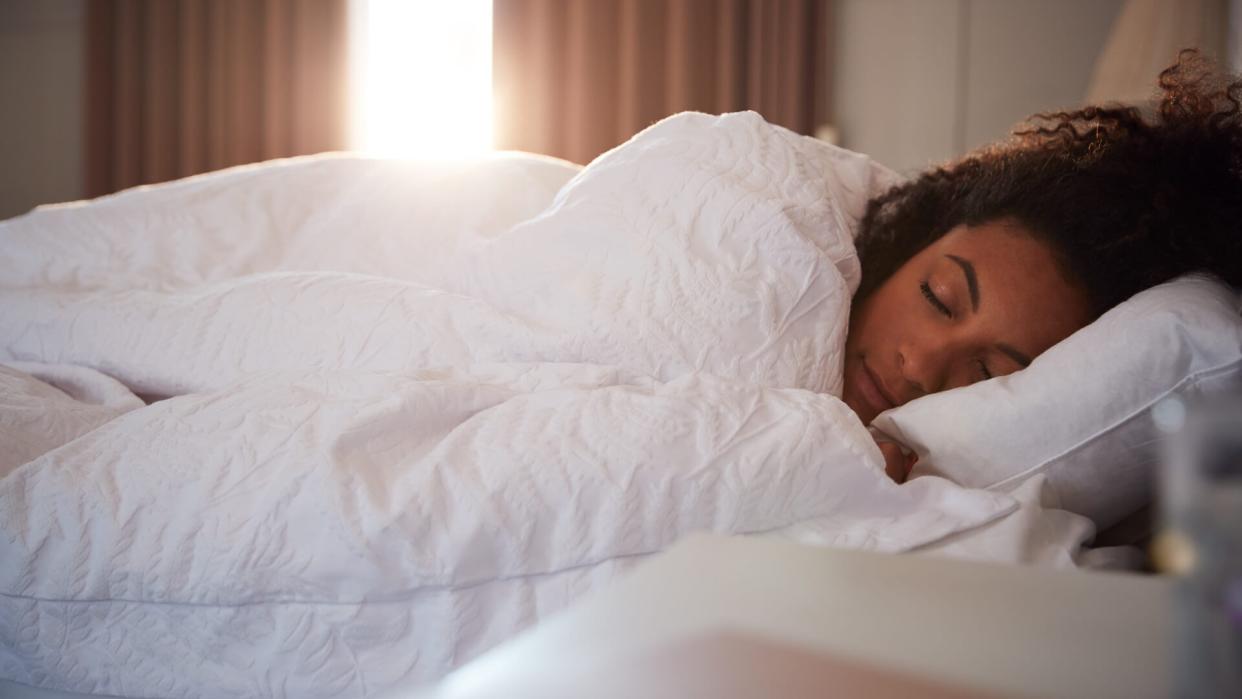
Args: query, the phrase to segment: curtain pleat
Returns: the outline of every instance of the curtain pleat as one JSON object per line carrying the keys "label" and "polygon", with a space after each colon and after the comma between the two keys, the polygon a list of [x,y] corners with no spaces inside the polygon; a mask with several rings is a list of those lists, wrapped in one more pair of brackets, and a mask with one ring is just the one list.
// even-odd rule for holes
{"label": "curtain pleat", "polygon": [[827,117],[828,0],[495,0],[493,16],[496,143],[501,148],[541,152],[584,163],[660,118],[674,112],[691,109],[716,113],[754,108],[771,121],[808,134]]}
{"label": "curtain pleat", "polygon": [[[113,164],[111,178],[118,181],[138,181],[141,154],[140,139],[143,129],[142,99],[140,82],[141,60],[141,39],[145,23],[136,0],[122,0],[116,4],[118,15],[116,23],[117,40],[113,50],[113,60],[116,67],[115,84],[116,107],[112,122],[114,146],[112,150]],[[119,158],[120,153],[131,153],[138,157]]]}
{"label": "curtain pleat", "polygon": [[261,159],[271,159],[291,151],[292,140],[287,128],[292,110],[290,84],[291,60],[287,57],[292,53],[289,38],[292,31],[289,20],[291,8],[286,0],[269,0],[262,4],[263,24],[267,28],[266,39],[261,46],[262,54],[259,60],[264,88],[262,92],[262,128]]}
{"label": "curtain pleat", "polygon": [[178,112],[176,89],[175,61],[167,58],[177,55],[175,42],[177,21],[174,5],[167,3],[159,3],[152,7],[146,19],[148,25],[143,33],[143,55],[157,58],[142,62],[139,80],[146,88],[147,94],[141,106],[142,114],[141,122],[146,132],[146,141],[142,150],[142,172],[169,172],[175,169],[177,156],[175,141]]}
{"label": "curtain pleat", "polygon": [[[206,21],[206,0],[186,0],[180,4],[178,20],[178,51],[177,56],[178,76],[177,87],[178,97],[176,126],[178,134],[205,134],[207,121],[205,112],[207,103],[206,82],[207,50],[203,28]],[[174,138],[177,155],[176,169],[187,173],[200,172],[208,169],[206,138]]]}
{"label": "curtain pleat", "polygon": [[346,147],[347,117],[347,0],[91,0],[88,5],[86,170],[88,195],[95,196],[138,184],[156,182],[243,163]]}

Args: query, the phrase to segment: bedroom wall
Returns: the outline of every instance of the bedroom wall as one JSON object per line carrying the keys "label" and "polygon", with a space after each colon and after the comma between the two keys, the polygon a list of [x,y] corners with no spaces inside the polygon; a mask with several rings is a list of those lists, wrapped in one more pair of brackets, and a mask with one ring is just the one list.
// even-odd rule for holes
{"label": "bedroom wall", "polygon": [[0,94],[4,102],[0,117],[0,220],[19,214],[40,203],[71,200],[82,196],[82,56],[85,9],[83,0],[0,0]]}
{"label": "bedroom wall", "polygon": [[1033,111],[1076,105],[1085,93],[1095,61],[1125,0],[836,0],[834,71],[834,123],[843,146],[870,154],[891,167],[909,172],[957,155],[1006,135],[1013,124]]}

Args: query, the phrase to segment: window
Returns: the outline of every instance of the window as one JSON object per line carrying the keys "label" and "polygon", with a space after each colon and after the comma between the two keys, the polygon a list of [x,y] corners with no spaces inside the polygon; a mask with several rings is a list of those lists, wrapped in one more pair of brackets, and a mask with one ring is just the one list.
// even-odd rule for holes
{"label": "window", "polygon": [[351,0],[351,148],[370,155],[413,158],[453,158],[480,154],[492,149],[492,0]]}

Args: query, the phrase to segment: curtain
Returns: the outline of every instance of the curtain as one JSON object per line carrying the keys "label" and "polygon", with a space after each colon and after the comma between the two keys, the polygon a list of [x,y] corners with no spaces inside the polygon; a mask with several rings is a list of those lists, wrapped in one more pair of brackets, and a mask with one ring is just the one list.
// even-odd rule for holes
{"label": "curtain", "polygon": [[534,151],[584,163],[662,117],[681,110],[720,112],[754,109],[770,121],[806,134],[826,120],[830,90],[828,70],[829,2],[820,0],[495,0],[493,12],[496,148]]}
{"label": "curtain", "polygon": [[156,182],[247,162],[341,148],[346,146],[347,110],[347,0],[88,0],[86,49],[86,195],[95,196],[142,183]]}

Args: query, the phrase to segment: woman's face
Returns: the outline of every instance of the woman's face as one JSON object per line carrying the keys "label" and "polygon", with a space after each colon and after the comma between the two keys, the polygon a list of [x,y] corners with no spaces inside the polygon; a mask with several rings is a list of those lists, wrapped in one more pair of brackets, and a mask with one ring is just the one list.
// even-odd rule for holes
{"label": "woman's face", "polygon": [[973,227],[958,226],[909,260],[867,298],[853,308],[846,348],[843,400],[868,424],[881,412],[919,397],[1017,371],[1038,355],[1091,320],[1086,294],[1062,276],[1050,249],[1015,223],[1002,220]]}

